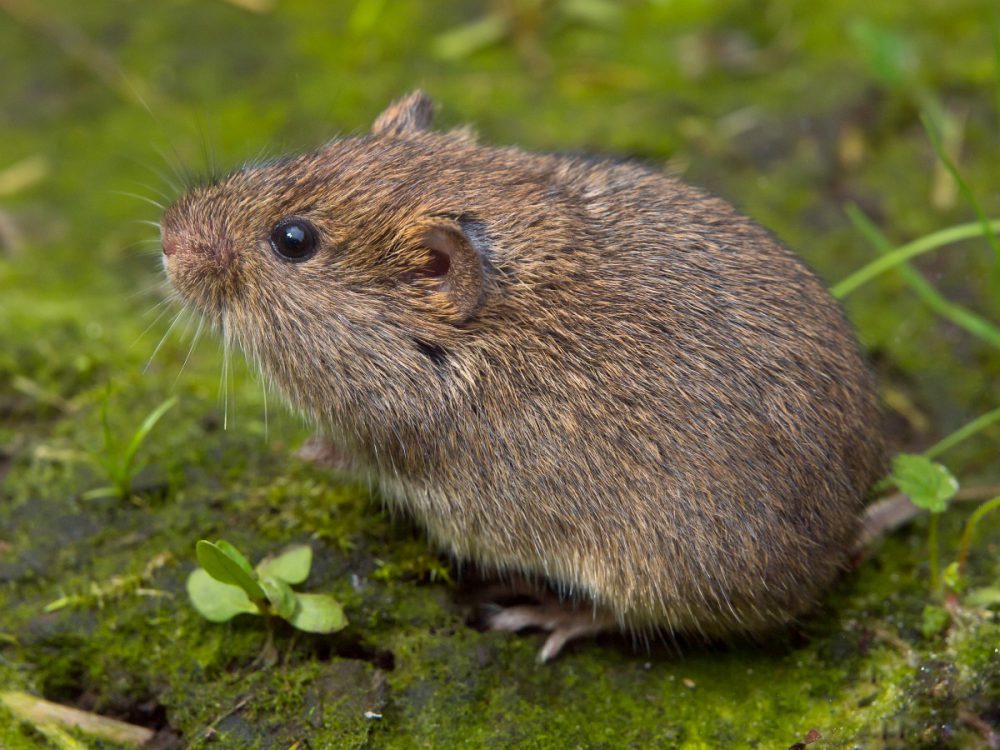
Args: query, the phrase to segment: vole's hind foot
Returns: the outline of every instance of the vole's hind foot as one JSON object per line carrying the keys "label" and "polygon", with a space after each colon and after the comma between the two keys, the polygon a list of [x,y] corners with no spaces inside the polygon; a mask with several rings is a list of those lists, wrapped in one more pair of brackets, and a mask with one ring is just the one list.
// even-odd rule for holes
{"label": "vole's hind foot", "polygon": [[548,636],[538,655],[538,662],[546,663],[559,654],[566,643],[573,639],[595,635],[614,628],[616,623],[612,617],[584,605],[577,606],[569,602],[553,601],[535,604],[523,604],[506,607],[492,605],[484,615],[483,622],[489,630],[515,632],[530,628],[538,628],[549,632]]}

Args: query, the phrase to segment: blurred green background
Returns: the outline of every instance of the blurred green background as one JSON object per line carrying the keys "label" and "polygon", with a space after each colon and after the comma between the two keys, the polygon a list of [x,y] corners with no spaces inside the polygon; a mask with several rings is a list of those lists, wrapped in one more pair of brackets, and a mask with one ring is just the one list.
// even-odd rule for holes
{"label": "blurred green background", "polygon": [[[115,696],[143,693],[189,738],[219,712],[257,633],[250,627],[222,630],[191,619],[180,589],[195,539],[224,530],[260,553],[299,537],[328,545],[327,579],[351,603],[345,576],[368,567],[387,571],[378,594],[355,595],[357,639],[395,643],[396,662],[437,669],[435,678],[397,668],[379,704],[398,708],[391,730],[351,718],[343,743],[443,747],[469,737],[470,746],[502,746],[535,736],[549,720],[562,727],[548,746],[616,746],[615,711],[632,716],[632,741],[697,746],[790,745],[810,728],[793,716],[820,722],[831,746],[849,746],[892,725],[911,739],[950,710],[951,731],[927,734],[928,743],[976,741],[955,717],[970,704],[911,697],[919,678],[906,660],[885,667],[892,687],[855,711],[868,694],[818,687],[808,710],[800,705],[803,679],[829,686],[824,664],[868,679],[879,669],[856,649],[849,667],[823,650],[838,649],[844,627],[820,632],[805,655],[699,654],[690,672],[718,687],[705,704],[678,711],[669,731],[649,729],[653,708],[692,691],[676,682],[621,673],[635,658],[583,648],[521,691],[509,676],[532,670],[530,639],[487,640],[490,656],[441,586],[428,581],[421,538],[363,503],[364,490],[323,495],[324,478],[287,457],[307,429],[266,396],[236,355],[222,379],[220,345],[210,333],[193,343],[196,322],[165,301],[154,222],[182,182],[364,130],[390,100],[419,85],[438,101],[441,127],[471,123],[485,142],[620,155],[662,166],[727,198],[774,232],[832,284],[877,255],[844,208],[855,203],[896,244],[975,217],[975,209],[935,153],[920,118],[926,117],[986,215],[1000,218],[1000,89],[996,4],[982,0],[713,2],[709,0],[509,0],[452,2],[209,0],[0,0],[0,476],[0,606],[0,681],[115,715],[136,718]],[[844,302],[879,375],[894,447],[919,450],[1000,401],[1000,350],[936,314],[895,271],[851,293]],[[186,630],[155,649],[146,668],[124,645],[174,617],[147,600],[131,605],[124,626],[109,609],[38,615],[45,602],[126,570],[140,570],[162,546],[177,556],[155,585],[172,592]],[[127,432],[171,393],[181,400],[144,449],[149,502],[119,506],[80,499],[96,481],[85,456],[101,449],[102,404],[113,429]],[[998,259],[981,238],[925,255],[913,266],[946,298],[1000,327]],[[916,618],[922,601],[887,603],[909,585],[920,591],[922,529],[892,541],[881,561],[835,601],[835,610],[892,618],[896,609]],[[969,486],[998,482],[996,425],[948,455],[948,464]],[[242,727],[251,741],[288,748],[300,734],[260,728],[284,709],[263,706]],[[282,678],[289,695],[302,696],[316,676],[308,652]],[[956,687],[997,710],[1000,666],[992,663],[989,682]],[[485,728],[471,715],[446,728],[447,700],[491,717]],[[213,685],[213,704],[181,698],[192,679]],[[10,721],[5,740],[14,748],[38,736]],[[533,696],[550,695],[558,720],[528,710]],[[570,715],[575,704],[603,722],[599,731]],[[322,505],[349,504],[334,529]],[[420,640],[439,619],[454,636]],[[381,680],[382,667],[368,658],[363,679]],[[974,659],[953,643],[952,667]],[[451,664],[470,649],[475,669]],[[601,695],[625,692],[627,708]],[[499,718],[485,706],[507,706]]]}

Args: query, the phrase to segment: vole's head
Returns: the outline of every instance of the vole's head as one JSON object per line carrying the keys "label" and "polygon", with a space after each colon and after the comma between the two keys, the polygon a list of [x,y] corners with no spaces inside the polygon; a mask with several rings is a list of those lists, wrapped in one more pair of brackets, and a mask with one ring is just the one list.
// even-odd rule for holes
{"label": "vole's head", "polygon": [[376,122],[370,135],[335,142],[313,153],[239,170],[213,184],[191,190],[168,209],[161,222],[164,263],[169,279],[184,299],[225,330],[296,403],[317,415],[341,422],[362,407],[368,421],[404,409],[416,421],[442,397],[440,367],[476,323],[489,294],[487,242],[480,222],[461,198],[462,189],[442,189],[442,180],[458,180],[445,174],[449,159],[444,152],[476,148],[468,136],[427,132],[432,105],[420,91],[392,105]]}

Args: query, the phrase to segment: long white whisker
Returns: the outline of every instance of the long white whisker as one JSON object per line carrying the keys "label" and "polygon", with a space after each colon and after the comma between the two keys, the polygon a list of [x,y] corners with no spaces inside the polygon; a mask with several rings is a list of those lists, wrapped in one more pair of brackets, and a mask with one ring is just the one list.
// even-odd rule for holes
{"label": "long white whisker", "polygon": [[[154,240],[150,239],[143,240],[136,240],[123,247],[123,251],[126,253],[132,253],[134,252],[139,255],[148,255],[146,256],[159,255],[162,251],[158,247],[151,250],[141,246],[153,244]],[[158,239],[154,241],[158,244],[159,240]]]}
{"label": "long white whisker", "polygon": [[268,388],[263,375],[261,375],[259,381],[261,386],[263,399],[264,423],[265,442],[267,442],[269,438],[269,426],[268,403]]}
{"label": "long white whisker", "polygon": [[[167,202],[172,202],[174,198],[162,190],[154,186],[144,183],[139,183],[139,186],[154,193]],[[167,182],[162,174],[157,175],[166,182]]]}
{"label": "long white whisker", "polygon": [[[231,399],[233,410],[233,418],[235,422],[236,411],[237,412],[236,406],[235,369],[231,361],[227,369],[229,378],[227,385],[231,393]],[[226,356],[231,358],[232,347],[230,345],[229,354]]]}
{"label": "long white whisker", "polygon": [[[180,184],[175,180],[176,176],[173,178],[163,171],[151,164],[143,162],[142,166],[147,169],[155,175],[173,191],[175,196],[181,192]],[[161,191],[155,190],[160,193],[164,199],[169,201],[173,200],[172,198]],[[160,153],[162,159],[164,154]]]}
{"label": "long white whisker", "polygon": [[175,387],[179,381],[197,345],[203,330],[205,318],[203,317],[199,317],[199,321],[192,341],[186,356],[179,370],[174,382]]}
{"label": "long white whisker", "polygon": [[223,426],[224,431],[228,429],[228,380],[229,358],[229,334],[226,316],[223,310],[221,321],[222,323],[222,337],[223,359],[220,383],[220,389],[222,392],[224,411]]}
{"label": "long white whisker", "polygon": [[157,152],[167,165],[176,178],[182,186],[188,186],[193,185],[195,181],[191,172],[183,167],[183,162],[176,148],[171,144],[170,148],[176,161],[172,161],[162,149],[156,148]]}
{"label": "long white whisker", "polygon": [[[158,290],[166,292],[170,291],[162,280],[145,286],[124,295],[124,300],[130,302]],[[173,300],[175,295],[169,294],[154,304],[155,306],[144,312],[145,317],[159,307]]]}
{"label": "long white whisker", "polygon": [[161,338],[143,369],[143,373],[147,372],[153,360],[160,350],[162,346],[184,312],[182,309],[175,317]]}
{"label": "long white whisker", "polygon": [[127,191],[112,190],[109,192],[116,194],[134,198],[154,206],[160,210],[160,211],[165,210],[166,207],[158,201],[140,194]]}
{"label": "long white whisker", "polygon": [[161,319],[170,311],[167,305],[173,300],[169,299],[165,299],[158,303],[145,314],[147,315],[151,314],[159,308],[162,308],[159,312],[147,326],[131,344],[128,348],[129,351],[138,344]]}
{"label": "long white whisker", "polygon": [[[185,320],[183,332],[180,333],[179,337],[182,341],[187,339],[192,325],[194,324],[194,320],[195,316],[190,315],[186,315]],[[188,312],[187,308],[184,308],[183,312],[187,313]],[[199,321],[202,319],[198,316]]]}

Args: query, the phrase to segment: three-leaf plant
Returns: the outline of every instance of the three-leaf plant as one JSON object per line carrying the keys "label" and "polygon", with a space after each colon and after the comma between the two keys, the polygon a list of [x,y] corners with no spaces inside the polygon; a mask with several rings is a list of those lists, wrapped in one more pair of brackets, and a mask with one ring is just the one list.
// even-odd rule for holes
{"label": "three-leaf plant", "polygon": [[299,630],[315,633],[330,633],[344,628],[348,623],[341,605],[330,595],[293,592],[291,586],[305,581],[309,574],[312,562],[312,551],[308,545],[292,546],[279,555],[264,558],[255,568],[232,544],[222,540],[215,542],[200,540],[196,546],[196,554],[201,567],[191,573],[187,581],[187,590],[194,608],[207,619],[214,622],[224,622],[241,613],[276,616],[286,621]]}

